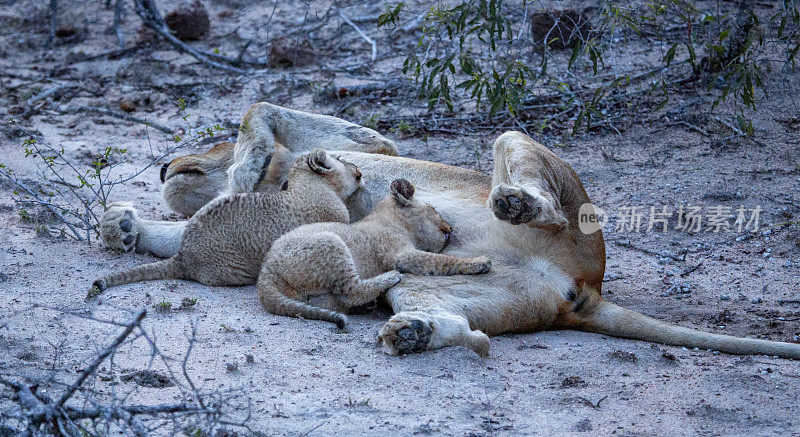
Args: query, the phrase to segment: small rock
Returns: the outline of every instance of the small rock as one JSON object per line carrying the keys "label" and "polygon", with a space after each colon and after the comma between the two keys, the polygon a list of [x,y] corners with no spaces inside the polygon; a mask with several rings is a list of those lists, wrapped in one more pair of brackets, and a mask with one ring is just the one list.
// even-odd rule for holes
{"label": "small rock", "polygon": [[661,354],[662,358],[668,361],[672,361],[673,362],[677,361],[677,359],[675,355],[669,352],[665,351]]}
{"label": "small rock", "polygon": [[609,357],[621,361],[625,362],[634,363],[638,361],[638,357],[634,354],[620,350],[616,350],[610,353],[609,352]]}
{"label": "small rock", "polygon": [[245,359],[246,359],[246,363],[250,364],[255,363],[254,356],[250,354],[246,354]]}
{"label": "small rock", "polygon": [[204,5],[197,0],[191,3],[183,3],[164,17],[164,21],[176,37],[184,41],[197,40],[204,36],[209,32],[210,24],[208,12]]}
{"label": "small rock", "polygon": [[316,57],[316,52],[310,41],[306,37],[296,41],[292,38],[277,38],[272,40],[269,56],[269,65],[273,68],[283,68],[300,67],[312,64]]}
{"label": "small rock", "polygon": [[577,376],[572,376],[565,378],[562,382],[561,387],[562,389],[567,388],[582,387],[586,387],[588,384],[581,378]]}
{"label": "small rock", "polygon": [[235,362],[231,362],[233,363],[226,363],[226,370],[228,373],[232,373],[238,371],[238,364]]}
{"label": "small rock", "polygon": [[731,300],[731,299],[730,295],[726,294],[724,294],[720,296],[720,300],[727,301]]}
{"label": "small rock", "polygon": [[60,38],[64,38],[72,36],[77,34],[78,33],[78,29],[76,27],[72,26],[61,26],[56,29],[55,33],[56,37]]}
{"label": "small rock", "polygon": [[119,108],[125,112],[133,112],[137,109],[138,105],[138,103],[137,102],[125,99],[126,100],[121,100],[118,104]]}
{"label": "small rock", "polygon": [[763,302],[761,298],[754,298],[749,301],[753,304],[759,304]]}
{"label": "small rock", "polygon": [[584,432],[590,431],[594,430],[589,419],[585,418],[577,422],[575,426],[575,430],[579,432]]}
{"label": "small rock", "polygon": [[137,385],[144,387],[159,388],[171,387],[175,385],[168,376],[149,370],[143,370],[124,375],[119,378],[124,382],[134,381]]}

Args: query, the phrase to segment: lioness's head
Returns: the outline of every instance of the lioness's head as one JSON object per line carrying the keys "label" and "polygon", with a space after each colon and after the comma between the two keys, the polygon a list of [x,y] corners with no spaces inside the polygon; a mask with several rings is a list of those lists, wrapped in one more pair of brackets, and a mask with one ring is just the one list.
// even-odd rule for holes
{"label": "lioness's head", "polygon": [[398,222],[402,223],[412,236],[416,248],[430,252],[441,252],[448,243],[451,231],[450,226],[432,206],[414,197],[414,185],[406,179],[395,179],[390,185],[390,196],[383,200],[381,207],[390,211]]}
{"label": "lioness's head", "polygon": [[170,208],[186,216],[191,216],[200,208],[215,197],[227,187],[227,170],[233,162],[233,143],[224,142],[217,145],[206,153],[186,155],[175,159],[161,167],[160,174],[160,179],[163,184],[162,194]]}
{"label": "lioness's head", "polygon": [[342,199],[346,199],[359,189],[363,189],[362,175],[358,167],[353,164],[332,156],[323,149],[316,149],[311,152],[300,156],[293,164],[289,172],[286,189],[302,188],[304,184],[310,183],[309,177],[315,179],[321,179],[327,185]]}

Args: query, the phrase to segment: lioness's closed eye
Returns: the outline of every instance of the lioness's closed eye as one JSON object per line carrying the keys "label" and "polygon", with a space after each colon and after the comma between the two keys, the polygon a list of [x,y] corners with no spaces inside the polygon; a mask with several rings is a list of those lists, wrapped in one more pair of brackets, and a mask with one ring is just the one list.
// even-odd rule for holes
{"label": "lioness's closed eye", "polygon": [[[299,227],[278,239],[267,254],[258,281],[258,293],[264,308],[275,314],[334,322],[341,328],[346,327],[347,317],[341,312],[347,312],[350,308],[368,303],[399,282],[403,272],[424,275],[480,274],[490,271],[491,263],[486,257],[464,258],[438,254],[447,245],[451,231],[449,224],[431,206],[414,198],[414,186],[406,179],[395,179],[390,186],[391,195],[379,203],[373,212],[360,221],[352,224],[334,223],[316,223]],[[318,308],[305,302],[309,297],[325,294],[330,298],[328,308]]]}

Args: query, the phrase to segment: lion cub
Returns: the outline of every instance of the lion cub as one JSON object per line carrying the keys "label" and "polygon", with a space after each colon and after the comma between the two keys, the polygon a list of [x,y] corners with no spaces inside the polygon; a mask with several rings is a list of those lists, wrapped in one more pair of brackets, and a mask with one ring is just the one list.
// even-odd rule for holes
{"label": "lion cub", "polygon": [[255,282],[261,265],[272,243],[283,234],[300,225],[317,222],[349,222],[349,214],[344,201],[358,189],[362,187],[361,174],[356,166],[333,157],[320,148],[298,158],[291,166],[285,191],[273,194],[245,193],[217,199],[204,206],[188,221],[180,250],[172,258],[139,266],[103,277],[94,282],[88,297],[94,296],[110,286],[155,279],[188,279],[209,285],[247,285]]}
{"label": "lion cub", "polygon": [[[347,319],[341,312],[370,302],[401,281],[401,272],[422,275],[480,274],[490,271],[491,263],[486,257],[462,258],[436,253],[444,249],[449,240],[451,228],[431,206],[414,198],[414,186],[406,179],[396,179],[390,185],[391,195],[379,202],[374,211],[358,222],[352,224],[336,223],[318,223],[301,226],[284,235],[274,242],[264,261],[257,285],[259,297],[265,309],[274,314],[335,322],[340,329],[346,327]],[[330,310],[317,307],[305,302],[308,298],[320,296],[332,299],[326,305],[336,310]]]}

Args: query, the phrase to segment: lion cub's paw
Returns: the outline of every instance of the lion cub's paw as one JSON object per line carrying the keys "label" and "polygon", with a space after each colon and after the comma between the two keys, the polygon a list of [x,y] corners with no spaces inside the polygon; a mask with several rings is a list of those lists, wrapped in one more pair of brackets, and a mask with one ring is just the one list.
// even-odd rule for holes
{"label": "lion cub's paw", "polygon": [[384,352],[393,355],[397,355],[423,351],[427,349],[429,343],[433,332],[433,324],[422,320],[400,316],[393,316],[381,329],[378,335],[378,339],[382,344]]}
{"label": "lion cub's paw", "polygon": [[113,202],[108,204],[99,221],[100,233],[104,243],[109,249],[127,252],[133,250],[138,239],[139,233],[139,219],[136,210],[130,202]]}
{"label": "lion cub's paw", "polygon": [[492,262],[486,256],[483,256],[470,259],[469,262],[464,265],[460,273],[469,275],[484,274],[490,271],[492,266]]}
{"label": "lion cub's paw", "polygon": [[401,282],[402,278],[402,274],[396,270],[392,270],[374,277],[373,279],[384,292],[390,289]]}
{"label": "lion cub's paw", "polygon": [[525,189],[504,184],[499,184],[493,188],[489,200],[491,209],[497,218],[515,225],[526,224],[530,226],[547,228],[557,232],[564,229],[568,223],[566,219],[560,212],[556,211],[552,204],[543,197],[530,194]]}

